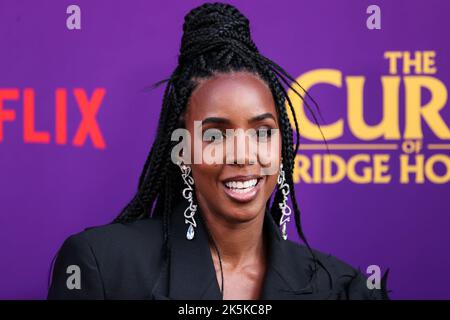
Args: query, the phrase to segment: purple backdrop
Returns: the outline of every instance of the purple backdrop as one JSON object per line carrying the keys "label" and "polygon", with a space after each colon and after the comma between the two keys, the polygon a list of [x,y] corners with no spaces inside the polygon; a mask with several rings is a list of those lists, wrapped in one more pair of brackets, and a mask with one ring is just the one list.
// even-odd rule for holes
{"label": "purple backdrop", "polygon": [[[3,110],[14,110],[15,121],[0,120],[3,135],[0,141],[0,299],[40,299],[46,297],[47,281],[51,259],[66,237],[87,227],[107,223],[113,219],[134,193],[139,174],[154,137],[164,88],[148,91],[145,87],[168,76],[176,66],[184,14],[203,1],[15,1],[0,0],[0,89],[3,94]],[[385,51],[435,51],[437,73],[429,75],[443,84],[445,89],[450,80],[449,43],[448,39],[450,2],[433,0],[421,1],[270,1],[230,1],[249,17],[254,39],[261,52],[281,65],[295,77],[317,69],[336,69],[342,74],[342,88],[319,84],[310,91],[320,105],[326,124],[343,118],[345,134],[329,143],[394,143],[400,149],[387,151],[330,150],[346,160],[359,153],[390,155],[391,183],[355,183],[346,177],[338,183],[297,183],[296,190],[303,214],[304,229],[313,247],[333,254],[363,270],[374,263],[384,271],[390,267],[389,283],[393,298],[434,299],[450,299],[450,281],[446,274],[450,266],[450,209],[448,180],[439,184],[426,178],[424,183],[399,183],[399,158],[402,154],[405,102],[402,74],[400,87],[399,120],[401,138],[392,140],[381,138],[365,142],[348,130],[346,76],[364,76],[364,114],[369,125],[377,124],[382,119],[382,94],[381,77],[389,75],[388,62],[384,57]],[[75,88],[82,88],[89,98],[97,87],[106,89],[95,119],[106,145],[104,149],[96,148],[89,136],[80,147],[72,143],[82,116],[73,92]],[[428,143],[445,144],[448,138],[437,136],[427,123],[422,121],[424,135],[421,153],[426,159],[439,154],[435,172],[442,177],[449,174],[449,150],[444,146],[439,151],[425,147]],[[23,137],[24,119],[31,119],[24,107],[28,87],[35,95],[35,131],[49,131],[49,142],[33,143]],[[55,134],[55,93],[58,88],[67,89],[67,144],[57,144]],[[66,7],[76,3],[81,9],[81,30],[68,30]],[[366,7],[376,3],[381,9],[381,30],[368,30]],[[439,114],[449,126],[450,109],[447,102]],[[310,159],[324,152],[305,150],[299,153]],[[428,91],[423,89],[422,105],[430,99]],[[304,144],[321,142],[302,139]],[[291,238],[296,239],[294,230],[290,229]]]}

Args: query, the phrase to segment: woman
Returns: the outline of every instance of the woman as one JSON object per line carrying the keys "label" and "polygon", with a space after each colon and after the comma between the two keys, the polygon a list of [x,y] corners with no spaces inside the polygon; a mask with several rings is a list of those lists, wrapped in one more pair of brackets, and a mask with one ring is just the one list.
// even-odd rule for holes
{"label": "woman", "polygon": [[[294,159],[299,147],[298,126],[294,111],[282,83],[296,82],[281,67],[259,53],[251,38],[248,19],[230,4],[206,3],[186,14],[178,66],[170,78],[159,83],[167,82],[156,138],[141,175],[137,193],[112,224],[89,229],[68,238],[58,253],[48,297],[52,299],[377,299],[386,298],[385,290],[368,289],[363,274],[333,257],[311,249],[302,232],[292,176]],[[246,136],[248,144],[260,147],[253,153],[246,148],[241,152],[225,147],[225,142],[234,141],[239,128],[252,134]],[[291,213],[298,233],[305,245],[297,244],[287,239],[286,226],[291,220]],[[185,133],[188,138],[182,152],[175,152],[179,146],[172,136],[177,129]],[[215,157],[223,162],[194,161],[195,155],[208,155],[212,147],[216,147]],[[285,106],[286,100],[292,113],[297,135],[295,147],[291,127]],[[193,142],[201,127],[200,143]]]}

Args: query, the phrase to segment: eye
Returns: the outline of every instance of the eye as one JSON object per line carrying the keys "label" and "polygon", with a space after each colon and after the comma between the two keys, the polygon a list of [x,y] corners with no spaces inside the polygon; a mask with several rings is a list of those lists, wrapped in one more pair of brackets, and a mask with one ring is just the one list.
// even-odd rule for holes
{"label": "eye", "polygon": [[258,141],[259,140],[264,140],[262,141],[269,139],[272,135],[272,133],[271,128],[267,127],[262,127],[257,130]]}
{"label": "eye", "polygon": [[215,142],[222,141],[225,135],[221,130],[213,128],[206,130],[203,135],[203,141],[208,142]]}

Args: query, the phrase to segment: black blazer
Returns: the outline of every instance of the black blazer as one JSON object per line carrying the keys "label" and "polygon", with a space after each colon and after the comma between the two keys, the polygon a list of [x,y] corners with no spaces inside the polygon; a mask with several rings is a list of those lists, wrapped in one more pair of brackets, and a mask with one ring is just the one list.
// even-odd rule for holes
{"label": "black blazer", "polygon": [[[207,299],[222,299],[208,243],[207,233],[200,212],[196,213],[197,226],[194,239],[189,241],[185,237],[187,228],[183,216],[186,205],[181,204],[176,207],[170,220],[170,231],[171,247],[169,259],[164,259],[162,218],[150,218],[126,224],[113,224],[91,228],[69,237],[62,246],[55,261],[51,285],[48,294],[48,299]],[[305,246],[281,238],[280,231],[271,215],[266,211],[263,230],[268,234],[268,263],[261,299],[388,299],[385,289],[367,289],[366,278],[358,271],[341,261],[329,255],[314,251],[319,261],[315,272],[313,259]],[[73,274],[66,269],[72,265],[78,266],[80,271],[81,288],[68,289],[67,280]]]}

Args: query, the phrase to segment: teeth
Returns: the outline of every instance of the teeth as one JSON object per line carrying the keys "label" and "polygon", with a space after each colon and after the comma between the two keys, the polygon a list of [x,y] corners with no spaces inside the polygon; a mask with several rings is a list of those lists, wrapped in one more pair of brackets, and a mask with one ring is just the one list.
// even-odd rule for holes
{"label": "teeth", "polygon": [[245,190],[253,187],[257,184],[258,180],[256,179],[253,179],[242,182],[243,181],[230,181],[225,183],[225,184],[228,188],[233,189],[237,192],[245,192],[249,190]]}

